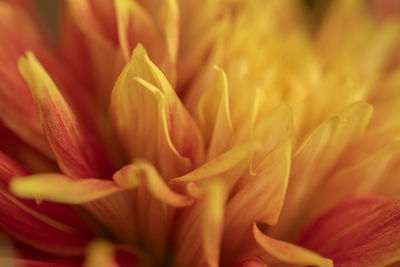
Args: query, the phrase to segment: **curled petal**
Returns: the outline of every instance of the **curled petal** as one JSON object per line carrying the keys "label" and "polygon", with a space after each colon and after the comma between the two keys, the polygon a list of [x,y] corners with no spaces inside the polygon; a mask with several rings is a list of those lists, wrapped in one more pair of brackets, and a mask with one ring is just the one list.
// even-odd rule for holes
{"label": "curled petal", "polygon": [[272,257],[276,259],[282,263],[293,264],[297,266],[310,266],[329,267],[333,267],[333,264],[331,260],[324,258],[313,252],[293,244],[278,240],[273,239],[262,233],[256,224],[253,224],[253,231],[254,237],[258,244],[264,249],[268,256]]}
{"label": "curled petal", "polygon": [[338,205],[326,213],[309,226],[299,240],[299,244],[305,247],[313,250],[327,257],[332,258],[336,266],[387,266],[391,264],[400,262],[400,214],[400,202],[387,200],[377,197],[362,197],[348,200]]}
{"label": "curled petal", "polygon": [[163,202],[172,206],[179,207],[190,205],[193,201],[189,197],[173,192],[165,183],[162,177],[159,175],[154,167],[145,161],[137,160],[135,163],[124,167],[115,174],[113,178],[116,183],[120,186],[124,188],[134,188],[138,186],[142,186],[141,183],[142,183],[146,186],[153,196]]}
{"label": "curled petal", "polygon": [[66,174],[72,177],[101,177],[110,173],[110,166],[107,160],[100,150],[94,144],[83,132],[75,116],[52,80],[40,64],[32,53],[28,52],[25,58],[20,58],[19,63],[19,68],[30,88],[37,106],[43,128],[50,145],[56,156],[57,161],[62,171]]}

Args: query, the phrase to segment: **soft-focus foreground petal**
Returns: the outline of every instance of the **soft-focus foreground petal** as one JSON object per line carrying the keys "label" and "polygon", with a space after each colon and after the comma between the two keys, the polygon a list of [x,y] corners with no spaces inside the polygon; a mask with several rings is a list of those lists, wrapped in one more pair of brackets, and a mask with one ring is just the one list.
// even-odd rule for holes
{"label": "soft-focus foreground petal", "polygon": [[254,237],[258,244],[264,249],[267,254],[263,256],[266,262],[273,262],[279,266],[287,266],[285,265],[294,266],[310,266],[329,267],[333,267],[333,264],[331,260],[322,257],[315,253],[311,251],[287,242],[282,241],[273,239],[262,233],[256,224],[254,224],[253,229]]}
{"label": "soft-focus foreground petal", "polygon": [[94,240],[88,247],[87,252],[87,256],[84,263],[83,262],[83,267],[130,267],[141,266],[139,258],[134,251],[126,248],[117,246],[110,243],[104,240]]}
{"label": "soft-focus foreground petal", "polygon": [[117,133],[129,156],[133,159],[140,157],[152,162],[166,179],[184,174],[200,164],[204,156],[202,139],[195,123],[187,112],[167,80],[158,68],[151,62],[142,46],[139,45],[135,50],[131,60],[124,69],[117,81],[113,90],[111,101],[111,114]]}
{"label": "soft-focus foreground petal", "polygon": [[325,256],[333,259],[335,266],[387,266],[391,264],[399,264],[400,260],[400,202],[387,200],[379,197],[362,197],[346,201],[338,205],[311,224],[303,234],[299,241],[300,245],[313,250]]}
{"label": "soft-focus foreground petal", "polygon": [[[37,28],[34,27],[35,24],[25,11],[21,9],[19,5],[13,5],[2,1],[0,4],[0,102],[0,119],[5,125],[25,141],[39,151],[51,157],[51,151],[43,134],[35,106],[30,93],[22,78],[19,74],[16,62],[20,54],[24,52],[26,44],[30,44],[36,48],[40,38],[40,34]],[[19,25],[20,32],[18,30],[16,25]]]}
{"label": "soft-focus foreground petal", "polygon": [[91,237],[91,233],[73,209],[64,205],[60,205],[52,203],[44,203],[38,204],[34,201],[22,200],[9,193],[7,187],[8,182],[13,181],[13,177],[17,175],[26,175],[28,172],[16,162],[12,160],[3,154],[0,154],[0,227],[15,238],[34,247],[45,251],[67,255],[81,254],[86,244]]}
{"label": "soft-focus foreground petal", "polygon": [[42,125],[48,141],[56,157],[58,163],[62,171],[66,174],[72,177],[104,177],[111,173],[111,167],[106,157],[100,149],[81,128],[75,116],[56,86],[45,70],[32,53],[28,52],[26,57],[20,59],[18,64],[21,72],[29,86],[36,103]]}
{"label": "soft-focus foreground petal", "polygon": [[208,181],[200,187],[192,185],[193,194],[197,195],[196,204],[189,210],[187,214],[183,215],[185,218],[185,222],[179,232],[178,241],[180,248],[173,263],[177,266],[206,266],[215,267],[219,266],[220,248],[223,229],[224,211],[227,198],[227,189],[223,179],[216,178]]}

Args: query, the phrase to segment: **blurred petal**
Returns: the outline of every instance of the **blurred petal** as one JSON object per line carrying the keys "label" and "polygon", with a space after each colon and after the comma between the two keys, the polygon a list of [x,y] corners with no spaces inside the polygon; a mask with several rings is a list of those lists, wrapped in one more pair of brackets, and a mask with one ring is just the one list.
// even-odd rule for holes
{"label": "blurred petal", "polygon": [[132,59],[127,65],[121,74],[113,90],[111,101],[111,113],[113,121],[121,142],[131,158],[141,157],[154,164],[163,176],[167,179],[176,176],[184,174],[200,164],[203,159],[203,142],[198,130],[194,123],[165,77],[160,71],[149,59],[143,47],[139,45],[134,51]]}
{"label": "blurred petal", "polygon": [[273,239],[261,232],[256,224],[254,223],[253,228],[254,237],[259,245],[264,249],[268,256],[272,257],[279,261],[282,266],[282,263],[293,264],[297,266],[310,266],[329,267],[333,267],[333,264],[331,260],[324,258],[313,252],[293,244],[278,240]]}
{"label": "blurred petal", "polygon": [[21,72],[28,84],[31,90],[37,106],[42,125],[50,145],[56,155],[57,161],[61,169],[64,173],[73,177],[103,177],[110,173],[111,168],[105,156],[100,149],[94,145],[93,141],[88,138],[83,132],[79,125],[78,121],[54,83],[44,69],[36,59],[33,54],[28,52],[25,58],[19,59],[19,67]]}
{"label": "blurred petal", "polygon": [[142,266],[137,256],[130,251],[123,249],[119,248],[116,246],[103,240],[94,240],[89,246],[87,250],[87,256],[83,265],[85,267],[129,267]]}
{"label": "blurred petal", "polygon": [[78,216],[72,208],[66,206],[49,203],[36,204],[35,201],[22,200],[17,198],[9,193],[7,189],[8,181],[12,183],[16,175],[24,175],[28,172],[16,162],[4,155],[0,153],[0,227],[15,238],[41,250],[68,255],[80,254],[91,236],[91,234],[83,221]]}
{"label": "blurred petal", "polygon": [[400,262],[400,237],[399,233],[400,221],[400,202],[387,200],[377,197],[364,197],[348,200],[338,205],[329,211],[309,226],[300,239],[299,244],[315,251],[325,256],[333,259],[335,266],[386,266],[391,264]]}
{"label": "blurred petal", "polygon": [[126,62],[129,62],[132,52],[136,46],[140,43],[149,51],[151,58],[159,60],[161,54],[157,50],[161,42],[158,30],[153,19],[144,8],[139,5],[136,1],[122,0],[116,0],[115,3],[118,25],[118,30],[119,40]]}
{"label": "blurred petal", "polygon": [[181,226],[177,241],[181,249],[176,254],[175,264],[179,266],[210,266],[215,267],[219,266],[220,246],[223,229],[224,211],[228,192],[223,180],[214,179],[207,182],[199,188],[199,195],[195,205],[184,215],[185,219],[183,226]]}
{"label": "blurred petal", "polygon": [[29,90],[20,75],[16,63],[19,56],[23,53],[28,43],[36,49],[43,49],[42,47],[38,47],[40,42],[41,36],[36,26],[27,13],[23,11],[19,5],[13,5],[10,3],[0,2],[0,94],[0,118],[3,123],[25,141],[41,152],[51,157],[52,154],[42,130],[36,108]]}

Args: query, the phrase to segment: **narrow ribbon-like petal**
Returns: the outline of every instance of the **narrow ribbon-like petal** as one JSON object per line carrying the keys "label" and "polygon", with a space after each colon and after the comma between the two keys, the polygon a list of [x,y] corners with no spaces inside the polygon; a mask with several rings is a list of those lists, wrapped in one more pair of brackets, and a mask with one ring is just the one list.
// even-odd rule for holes
{"label": "narrow ribbon-like petal", "polygon": [[208,147],[207,158],[212,159],[224,152],[233,144],[234,134],[230,113],[228,87],[226,76],[222,69],[216,68],[217,73],[215,81],[212,87],[204,93],[197,106],[197,121],[207,147]]}
{"label": "narrow ribbon-like petal", "polygon": [[62,171],[66,174],[73,177],[103,177],[110,173],[111,168],[104,154],[82,130],[79,125],[78,121],[54,83],[32,53],[27,53],[26,58],[21,58],[19,62],[19,67],[21,72],[29,86],[36,103],[44,131],[46,135],[50,145],[56,156],[57,161]]}

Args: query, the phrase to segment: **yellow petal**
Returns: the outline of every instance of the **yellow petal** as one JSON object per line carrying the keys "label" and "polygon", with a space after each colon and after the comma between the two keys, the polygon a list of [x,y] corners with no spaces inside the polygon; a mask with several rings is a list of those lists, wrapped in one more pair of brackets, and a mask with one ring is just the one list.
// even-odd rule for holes
{"label": "yellow petal", "polygon": [[213,178],[223,179],[225,182],[229,193],[238,179],[246,173],[251,171],[253,156],[256,150],[260,147],[258,142],[252,141],[235,147],[216,158],[206,163],[202,166],[183,176],[172,179],[170,183],[173,187],[185,191],[190,184],[194,182],[197,183],[201,183]]}
{"label": "yellow petal", "polygon": [[113,180],[120,186],[124,188],[132,188],[140,186],[146,186],[153,196],[163,202],[172,206],[179,207],[190,205],[193,201],[189,197],[173,192],[165,183],[163,179],[158,173],[156,169],[153,166],[146,162],[141,160],[137,160],[136,162],[130,165],[126,166],[114,174]]}
{"label": "yellow petal", "polygon": [[217,74],[213,85],[204,93],[197,106],[196,118],[204,139],[206,145],[208,149],[207,156],[208,159],[212,159],[224,152],[232,145],[234,134],[230,113],[228,85],[226,76],[222,69],[216,67]]}
{"label": "yellow petal", "polygon": [[293,244],[278,240],[273,239],[261,232],[256,224],[253,224],[253,230],[254,236],[259,245],[264,249],[266,253],[280,261],[281,265],[282,263],[293,264],[297,266],[310,266],[329,267],[333,267],[333,263],[331,260],[324,258],[313,252]]}
{"label": "yellow petal", "polygon": [[140,157],[145,159],[155,165],[162,175],[167,178],[183,174],[198,165],[203,159],[203,143],[197,127],[194,123],[165,77],[157,67],[151,62],[142,46],[139,45],[135,50],[132,58],[121,74],[113,90],[111,101],[111,115],[119,137],[127,152],[132,159]]}
{"label": "yellow petal", "polygon": [[12,180],[10,184],[10,188],[13,193],[19,197],[42,200],[46,200],[54,202],[73,204],[79,204],[89,202],[112,194],[121,190],[114,182],[105,180],[95,179],[81,179],[77,180],[56,173],[50,174],[39,174],[21,177],[17,177]]}

